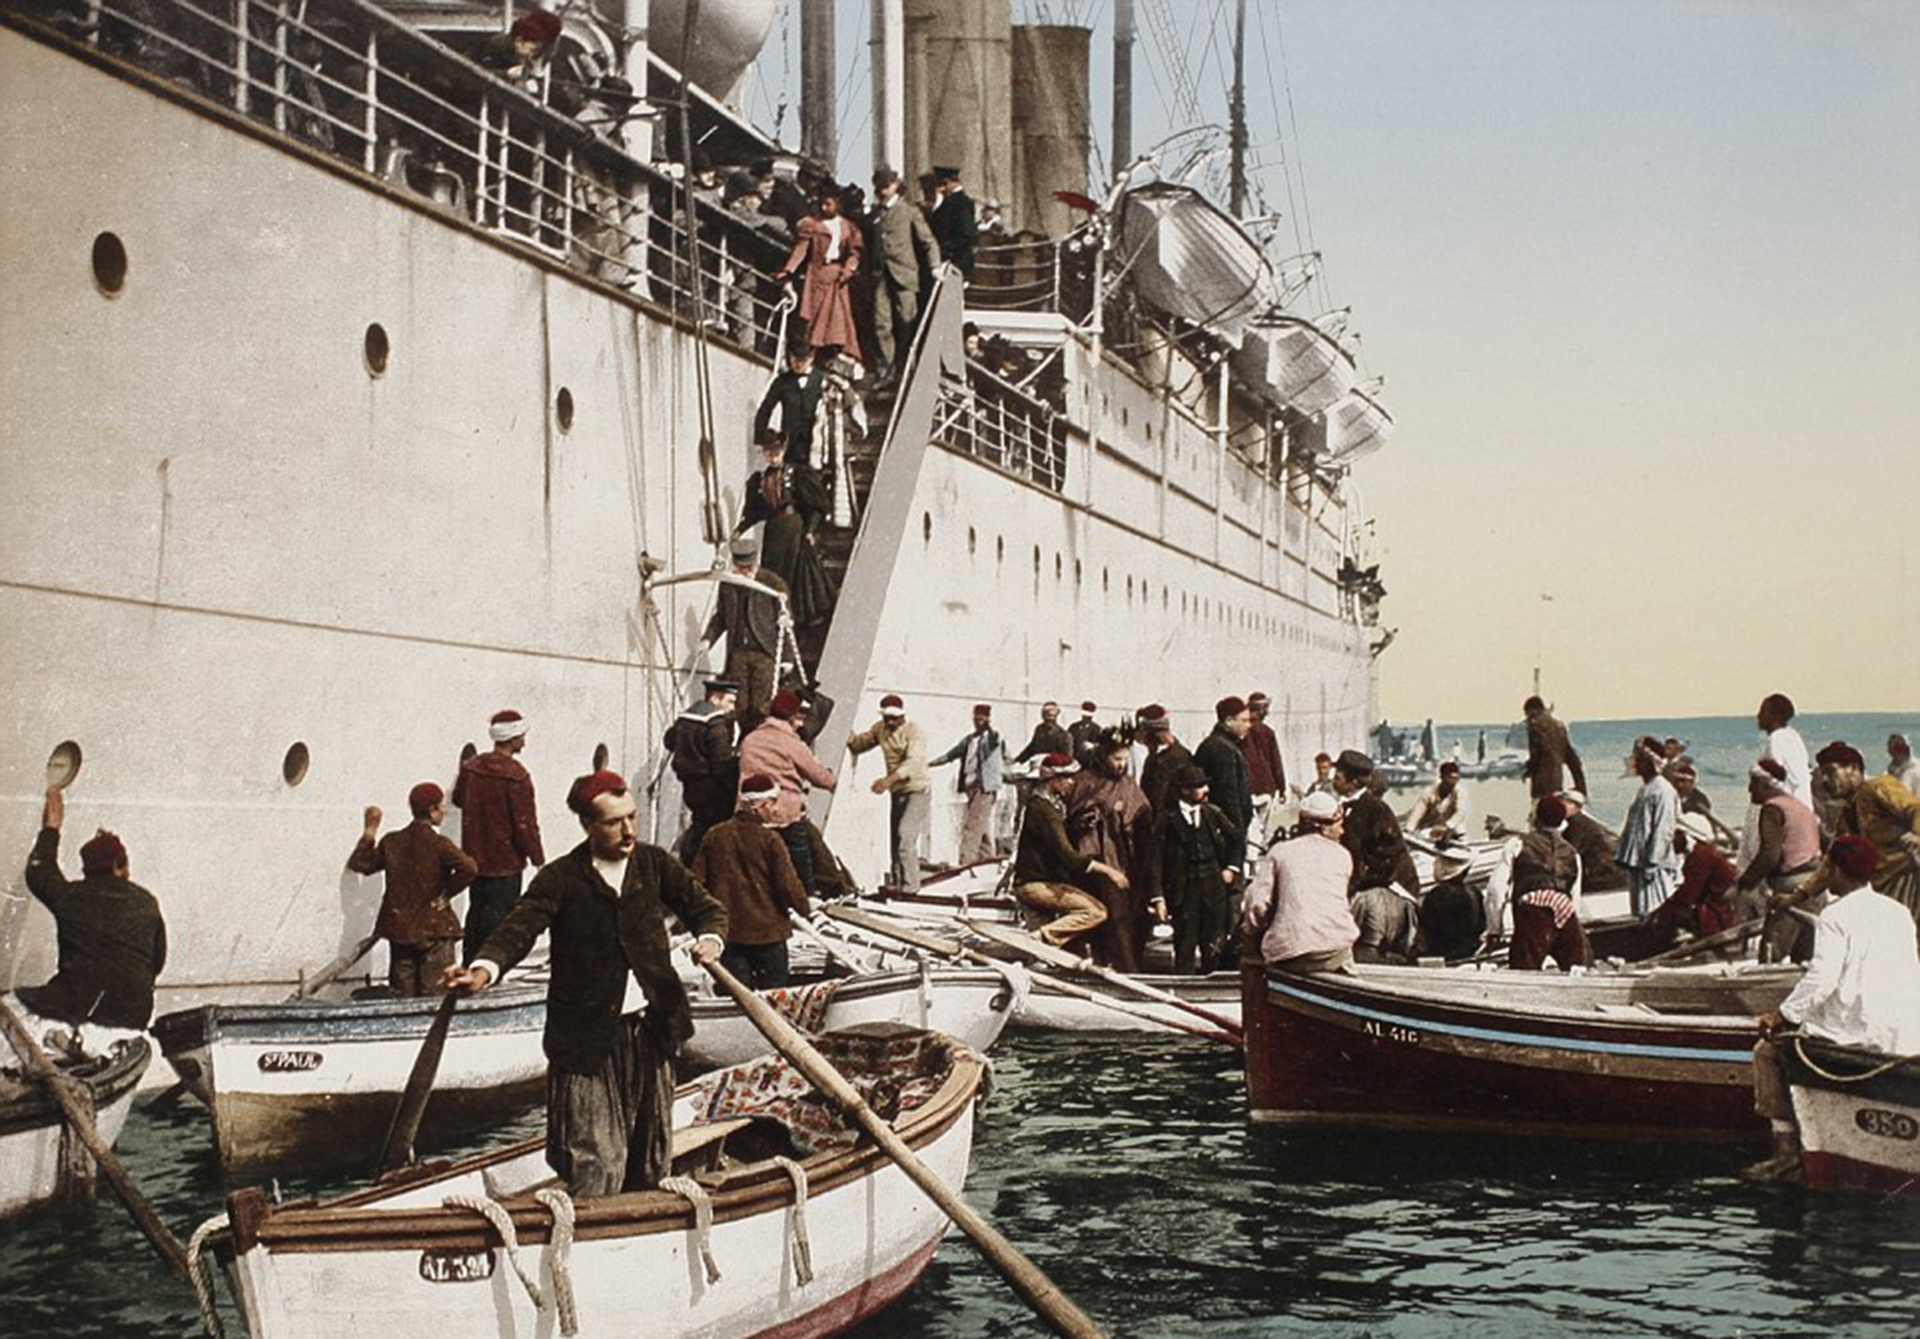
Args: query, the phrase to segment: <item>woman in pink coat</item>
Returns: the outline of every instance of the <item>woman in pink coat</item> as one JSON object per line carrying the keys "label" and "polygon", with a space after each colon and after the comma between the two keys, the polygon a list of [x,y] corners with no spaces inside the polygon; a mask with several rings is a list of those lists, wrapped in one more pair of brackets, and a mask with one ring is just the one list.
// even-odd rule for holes
{"label": "woman in pink coat", "polygon": [[804,282],[798,315],[807,323],[806,340],[814,350],[841,350],[858,360],[859,349],[851,302],[851,284],[860,262],[863,241],[859,226],[852,220],[842,217],[837,188],[829,187],[819,195],[817,214],[802,219],[796,227],[796,241],[789,256],[775,278],[783,284],[805,263]]}

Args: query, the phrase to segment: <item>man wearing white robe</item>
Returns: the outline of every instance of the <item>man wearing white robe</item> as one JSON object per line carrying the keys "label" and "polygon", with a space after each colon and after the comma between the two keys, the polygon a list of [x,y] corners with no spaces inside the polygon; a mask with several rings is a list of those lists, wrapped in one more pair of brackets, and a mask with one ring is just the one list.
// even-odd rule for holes
{"label": "man wearing white robe", "polygon": [[1645,919],[1672,895],[1677,887],[1681,865],[1673,840],[1680,812],[1677,789],[1661,774],[1662,749],[1659,741],[1643,737],[1628,762],[1644,782],[1627,814],[1614,860],[1627,871],[1632,910],[1637,917]]}

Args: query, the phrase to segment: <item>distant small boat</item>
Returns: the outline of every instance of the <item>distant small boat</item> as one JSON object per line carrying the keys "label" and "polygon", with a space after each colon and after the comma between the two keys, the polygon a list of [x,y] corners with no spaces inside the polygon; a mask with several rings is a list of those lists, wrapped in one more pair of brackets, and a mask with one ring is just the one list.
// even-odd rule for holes
{"label": "distant small boat", "polygon": [[[925,1271],[949,1225],[946,1217],[877,1146],[848,1138],[777,1160],[791,1123],[775,1127],[747,1107],[754,1092],[807,1092],[805,1083],[782,1081],[769,1059],[745,1074],[726,1070],[678,1090],[675,1106],[674,1172],[697,1182],[702,1208],[672,1188],[576,1201],[559,1194],[535,1139],[454,1163],[400,1184],[373,1187],[324,1203],[275,1204],[255,1189],[228,1198],[229,1229],[211,1239],[253,1339],[340,1339],[343,1335],[418,1334],[466,1336],[641,1335],[659,1339],[813,1339],[839,1333],[892,1302]],[[936,1176],[958,1191],[970,1162],[975,1100],[987,1073],[983,1058],[936,1035],[896,1029],[828,1035],[820,1047],[857,1085],[898,1096],[899,1110],[881,1113]]]}
{"label": "distant small boat", "polygon": [[[887,1022],[940,1032],[982,1053],[989,1050],[1030,993],[1026,973],[1013,963],[1002,969],[924,964],[799,984],[784,991],[760,992],[807,1032],[836,1031],[866,1023]],[[739,1064],[766,1051],[768,1043],[732,998],[696,997],[690,1003],[696,1031],[682,1054],[697,1071]]]}
{"label": "distant small boat", "polygon": [[1751,1062],[1756,1016],[1778,1005],[1801,974],[1799,967],[1719,967],[1580,974],[1361,966],[1352,973],[1297,974],[1251,965],[1242,970],[1249,1102],[1254,1121],[1557,1135],[1604,1139],[1758,1140],[1767,1130],[1752,1108]]}
{"label": "distant small boat", "polygon": [[[62,1110],[43,1084],[11,1065],[0,1070],[0,1219],[21,1215],[71,1192],[90,1196],[91,1190],[77,1191],[66,1183],[64,1170],[74,1156],[86,1160],[90,1155],[71,1146]],[[138,1082],[151,1060],[153,1049],[143,1037],[117,1044],[110,1055],[58,1062],[67,1079],[90,1096],[99,1135],[111,1146],[124,1125]],[[13,1055],[0,1040],[0,1054]]]}
{"label": "distant small boat", "polygon": [[[161,1016],[151,1027],[172,1067],[209,1109],[219,1161],[229,1171],[367,1159],[379,1146],[441,999],[433,997],[295,1001],[273,1004],[210,1004]],[[540,1040],[546,1013],[546,987],[505,987],[487,991],[463,1001],[451,1020],[443,1056],[421,1126],[424,1140],[488,1123],[543,1097],[547,1067]]]}
{"label": "distant small boat", "polygon": [[1817,1189],[1851,1189],[1891,1195],[1920,1196],[1920,1058],[1885,1056],[1802,1035],[1785,1040],[1784,1068],[1801,1145],[1804,1184]]}

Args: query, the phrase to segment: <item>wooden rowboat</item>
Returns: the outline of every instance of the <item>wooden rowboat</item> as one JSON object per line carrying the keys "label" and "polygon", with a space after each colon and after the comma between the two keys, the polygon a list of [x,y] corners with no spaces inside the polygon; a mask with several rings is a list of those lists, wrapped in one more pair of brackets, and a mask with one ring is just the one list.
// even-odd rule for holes
{"label": "wooden rowboat", "polygon": [[[923,963],[836,979],[831,978],[781,991],[759,992],[805,1032],[838,1031],[864,1023],[889,1022],[938,1032],[978,1051],[988,1051],[1029,994],[1029,980],[1016,965],[1004,971]],[[684,1060],[697,1071],[739,1064],[766,1050],[766,1040],[733,1000],[709,995],[690,1002],[696,1032],[683,1051]]]}
{"label": "wooden rowboat", "polygon": [[[27,1076],[18,1064],[0,1070],[0,1219],[21,1215],[49,1202],[83,1203],[92,1200],[92,1158],[71,1137],[60,1107],[40,1082]],[[151,1060],[152,1048],[143,1037],[118,1043],[108,1055],[60,1063],[60,1068],[71,1083],[89,1096],[100,1136],[110,1146],[124,1125],[139,1081]],[[0,1039],[0,1055],[12,1055]]]}
{"label": "wooden rowboat", "polygon": [[1800,968],[1736,966],[1581,974],[1360,966],[1351,973],[1297,974],[1252,964],[1242,969],[1250,1114],[1255,1121],[1661,1140],[1755,1140],[1767,1134],[1752,1105],[1751,1062],[1756,1016],[1778,1005],[1800,975]]}
{"label": "wooden rowboat", "polygon": [[1783,1039],[1783,1063],[1802,1150],[1802,1172],[1805,1185],[1820,1189],[1851,1189],[1902,1196],[1920,1195],[1920,1058],[1899,1058],[1843,1047],[1803,1034]]}
{"label": "wooden rowboat", "polygon": [[[151,1026],[169,1063],[208,1108],[221,1165],[230,1172],[290,1165],[336,1163],[369,1157],[387,1128],[440,1000],[433,997],[354,1000],[298,1000],[275,1004],[210,1004],[161,1016]],[[421,1127],[426,1141],[490,1122],[542,1097],[547,1067],[540,1040],[546,1013],[545,987],[506,987],[464,1000],[452,1019],[436,1082]]]}
{"label": "wooden rowboat", "polygon": [[[734,1118],[688,1127],[682,1123],[712,1111],[716,1080],[738,1092],[768,1086],[770,1059],[689,1084],[677,1096],[674,1169],[680,1180],[663,1189],[574,1202],[556,1194],[536,1140],[466,1159],[399,1186],[374,1187],[324,1204],[274,1205],[256,1189],[229,1197],[229,1229],[211,1239],[254,1339],[328,1339],[372,1333],[423,1333],[467,1336],[644,1335],[652,1339],[813,1339],[838,1333],[893,1301],[926,1269],[946,1229],[948,1220],[880,1149],[851,1139],[776,1161],[765,1120]],[[975,1101],[987,1071],[984,1059],[933,1034],[890,1028],[827,1035],[820,1046],[853,1081],[903,1094],[890,1124],[941,1180],[958,1190],[969,1166]],[[860,1057],[885,1048],[885,1063],[868,1068]],[[917,1079],[897,1083],[902,1057]]]}

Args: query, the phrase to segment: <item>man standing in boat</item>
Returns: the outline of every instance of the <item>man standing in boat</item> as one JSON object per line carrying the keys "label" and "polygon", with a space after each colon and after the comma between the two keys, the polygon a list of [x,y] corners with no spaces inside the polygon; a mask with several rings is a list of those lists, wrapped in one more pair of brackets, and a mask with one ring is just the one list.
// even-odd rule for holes
{"label": "man standing in boat", "polygon": [[1285,772],[1275,731],[1266,723],[1270,710],[1270,698],[1265,692],[1255,691],[1248,696],[1249,727],[1240,744],[1247,763],[1252,811],[1252,835],[1255,842],[1262,845],[1271,826],[1271,810],[1277,798],[1285,795]]}
{"label": "man standing in boat", "polygon": [[[1752,858],[1737,873],[1733,898],[1736,921],[1765,916],[1771,906],[1803,905],[1813,915],[1824,909],[1827,894],[1821,893],[1802,899],[1799,891],[1820,864],[1820,824],[1811,808],[1791,794],[1785,767],[1775,758],[1762,758],[1750,769],[1748,791],[1758,830]],[[1761,961],[1807,960],[1814,948],[1812,930],[1790,915],[1781,914],[1760,938]]]}
{"label": "man standing in boat", "polygon": [[[673,1056],[693,1032],[686,992],[670,960],[666,916],[672,912],[696,938],[690,951],[696,963],[715,962],[725,949],[728,911],[670,853],[636,841],[636,804],[618,773],[598,771],[576,779],[566,801],[581,823],[586,840],[537,874],[525,896],[484,942],[470,967],[447,969],[445,987],[472,993],[488,988],[523,958],[541,934],[551,931],[550,979],[543,1047],[548,1060],[547,1159],[577,1198],[653,1188],[669,1168]],[[638,983],[647,1002],[643,1013],[623,1014],[629,978]]]}
{"label": "man standing in boat", "polygon": [[1348,748],[1335,760],[1333,788],[1344,809],[1341,842],[1352,856],[1351,901],[1353,916],[1360,932],[1354,955],[1360,962],[1406,962],[1414,956],[1418,933],[1417,901],[1420,881],[1395,814],[1372,790],[1373,762],[1366,754]]}
{"label": "man standing in boat", "polygon": [[[1173,927],[1175,972],[1206,974],[1226,966],[1234,927],[1229,900],[1241,877],[1246,845],[1228,817],[1208,801],[1207,775],[1190,762],[1178,776],[1176,801],[1159,824],[1160,908]],[[1344,875],[1340,895],[1344,906]]]}
{"label": "man standing in boat", "polygon": [[1571,773],[1573,789],[1586,791],[1587,783],[1579,755],[1572,745],[1566,727],[1554,717],[1540,697],[1535,695],[1524,700],[1523,711],[1527,724],[1528,756],[1525,771],[1532,800],[1555,794],[1566,788],[1566,776]]}
{"label": "man standing in boat", "polygon": [[510,911],[521,894],[525,867],[545,865],[532,778],[516,756],[524,749],[529,722],[518,710],[506,709],[494,714],[488,727],[493,749],[462,762],[451,800],[462,812],[461,846],[475,861],[479,872],[470,886],[464,941],[464,958],[470,962],[482,942]]}
{"label": "man standing in boat", "polygon": [[1642,785],[1629,809],[1613,860],[1627,872],[1633,914],[1644,921],[1667,899],[1677,886],[1681,866],[1673,843],[1679,814],[1678,793],[1661,772],[1662,749],[1659,740],[1643,735],[1626,762],[1641,779]]}
{"label": "man standing in boat", "polygon": [[1207,774],[1212,802],[1234,822],[1243,835],[1249,831],[1253,816],[1252,790],[1248,767],[1241,743],[1251,727],[1251,715],[1244,700],[1231,695],[1216,703],[1216,726],[1194,751],[1194,762]]}
{"label": "man standing in boat", "polygon": [[1530,832],[1507,839],[1486,887],[1485,933],[1489,941],[1498,935],[1510,911],[1513,929],[1508,947],[1508,966],[1515,970],[1538,971],[1550,957],[1562,972],[1590,963],[1591,950],[1578,916],[1582,890],[1582,863],[1577,849],[1563,834],[1569,811],[1558,796],[1544,796],[1535,805]]}
{"label": "man standing in boat", "polygon": [[732,679],[716,676],[703,681],[703,698],[684,709],[662,737],[691,819],[676,853],[683,863],[690,863],[707,831],[734,813],[738,781],[737,732],[735,714],[739,687]]}
{"label": "man standing in boat", "polygon": [[1185,772],[1193,763],[1192,754],[1174,736],[1165,706],[1155,703],[1142,708],[1136,718],[1136,729],[1147,751],[1147,757],[1140,770],[1140,785],[1159,822],[1164,823],[1178,801]]}
{"label": "man standing in boat", "polygon": [[371,804],[365,810],[363,832],[346,865],[356,873],[369,876],[385,872],[385,889],[373,932],[388,940],[390,988],[400,997],[418,997],[437,990],[445,970],[454,964],[455,948],[462,938],[462,927],[450,900],[474,881],[478,862],[439,831],[446,814],[446,795],[438,784],[428,781],[415,785],[407,795],[413,821],[406,827],[380,838],[381,809]]}
{"label": "man standing in boat", "polygon": [[70,882],[59,868],[59,847],[65,802],[59,786],[47,787],[42,826],[28,860],[24,878],[30,893],[52,913],[57,928],[58,964],[54,977],[41,986],[19,988],[15,993],[30,1032],[43,1039],[54,1026],[77,1031],[84,1051],[103,1055],[116,1041],[138,1036],[152,1017],[154,982],[166,963],[167,941],[165,923],[153,894],[131,881],[128,854],[119,836],[102,828],[81,847],[82,879]]}
{"label": "man standing in boat", "polygon": [[1107,866],[1124,870],[1127,877],[1117,882],[1089,874],[1092,890],[1107,910],[1107,918],[1094,938],[1095,960],[1124,972],[1139,972],[1147,936],[1147,902],[1158,897],[1157,831],[1152,810],[1139,785],[1126,774],[1127,740],[1117,729],[1098,737],[1066,798],[1066,829],[1077,848]]}
{"label": "man standing in boat", "polygon": [[1773,1155],[1746,1170],[1750,1179],[1798,1179],[1801,1152],[1780,1054],[1794,1030],[1841,1045],[1899,1058],[1920,1052],[1920,959],[1908,909],[1871,886],[1881,860],[1874,843],[1854,833],[1835,838],[1827,853],[1833,901],[1819,917],[1812,961],[1797,986],[1778,1008],[1756,1019],[1762,1036],[1752,1056],[1756,1113],[1772,1123]]}
{"label": "man standing in boat", "polygon": [[741,742],[739,768],[741,775],[769,778],[778,792],[761,819],[785,844],[797,876],[808,898],[815,893],[819,874],[815,866],[813,836],[805,809],[806,787],[832,788],[834,775],[815,755],[794,724],[804,708],[800,695],[791,689],[782,689],[772,700],[769,717]]}
{"label": "man standing in boat", "polygon": [[1344,809],[1331,794],[1316,791],[1302,799],[1299,817],[1301,832],[1295,838],[1277,843],[1257,864],[1242,911],[1241,938],[1248,958],[1291,971],[1322,972],[1350,970],[1361,931],[1351,910],[1347,891],[1353,874],[1353,858],[1343,843]]}
{"label": "man standing in boat", "polygon": [[[1872,880],[1874,888],[1907,908],[1910,914],[1920,921],[1920,800],[1889,774],[1866,778],[1864,757],[1849,745],[1838,740],[1818,752],[1819,773],[1826,792],[1841,804],[1836,822],[1837,835],[1857,835],[1867,840],[1875,849],[1879,860]],[[1831,861],[1816,869],[1801,889],[1801,896],[1809,896],[1829,886],[1833,873]]]}
{"label": "man standing in boat", "polygon": [[737,813],[708,832],[691,867],[694,878],[726,907],[728,928],[721,963],[754,990],[786,988],[789,981],[788,941],[792,933],[790,914],[808,917],[813,911],[785,841],[770,827],[783,790],[772,777],[752,773],[741,780]]}
{"label": "man standing in boat", "polygon": [[890,803],[890,848],[892,855],[891,877],[895,887],[909,893],[918,893],[921,883],[919,846],[930,819],[930,777],[925,735],[918,725],[908,720],[902,697],[890,693],[880,700],[880,718],[871,728],[853,735],[847,741],[848,752],[855,757],[878,746],[887,770],[871,784],[872,793],[888,795]]}

